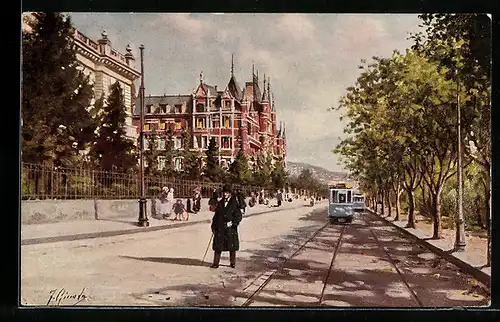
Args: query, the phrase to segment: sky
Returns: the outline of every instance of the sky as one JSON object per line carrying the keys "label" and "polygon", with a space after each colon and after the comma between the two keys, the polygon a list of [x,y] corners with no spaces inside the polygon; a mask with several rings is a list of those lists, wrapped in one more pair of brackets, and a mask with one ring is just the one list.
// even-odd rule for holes
{"label": "sky", "polygon": [[113,47],[124,54],[127,43],[131,45],[139,67],[139,45],[144,44],[145,95],[190,94],[198,85],[201,70],[206,84],[217,85],[219,90],[224,90],[230,78],[231,57],[234,53],[234,73],[241,87],[251,79],[253,63],[262,83],[264,75],[271,78],[271,88],[274,93],[278,121],[286,123],[287,161],[308,163],[334,171],[345,171],[331,150],[344,138],[343,129],[346,122],[338,120],[343,111],[328,111],[332,107],[336,107],[346,88],[355,84],[360,72],[358,67],[362,58],[369,60],[374,56],[389,57],[395,49],[403,51],[413,43],[407,39],[410,33],[419,31],[419,20],[416,14],[275,14],[157,13],[145,14],[123,13],[70,13],[74,26],[94,41],[101,37],[101,31],[106,30]]}

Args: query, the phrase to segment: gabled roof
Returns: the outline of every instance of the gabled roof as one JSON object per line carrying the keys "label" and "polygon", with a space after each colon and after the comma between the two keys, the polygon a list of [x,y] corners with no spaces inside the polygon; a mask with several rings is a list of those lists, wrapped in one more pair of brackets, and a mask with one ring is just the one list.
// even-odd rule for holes
{"label": "gabled roof", "polygon": [[228,83],[227,88],[231,94],[236,100],[241,101],[243,97],[243,93],[241,88],[238,83],[234,75],[232,75]]}
{"label": "gabled roof", "polygon": [[[160,104],[165,104],[170,106],[174,106],[177,104],[189,103],[192,99],[192,95],[159,95],[155,96],[146,96],[145,99],[144,106],[151,105],[156,107]],[[137,96],[134,101],[135,103],[134,112],[134,116],[140,115],[140,98],[141,97]]]}
{"label": "gabled roof", "polygon": [[207,96],[216,96],[218,92],[214,86],[208,85],[204,83],[200,83],[200,84],[195,91],[195,93],[197,93],[199,88],[201,87],[204,92],[205,92]]}

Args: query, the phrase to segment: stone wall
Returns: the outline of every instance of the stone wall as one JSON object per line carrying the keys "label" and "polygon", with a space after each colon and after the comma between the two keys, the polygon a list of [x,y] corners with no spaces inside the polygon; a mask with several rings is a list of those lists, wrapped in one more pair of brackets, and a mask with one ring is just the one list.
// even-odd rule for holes
{"label": "stone wall", "polygon": [[[117,218],[138,218],[139,207],[138,200],[135,199],[131,200],[36,200],[26,200],[21,202],[21,224],[27,224],[52,223],[66,221]],[[148,217],[155,215],[155,210],[152,206],[158,207],[160,201],[156,199],[153,205],[148,198],[146,207]],[[208,209],[208,199],[201,199],[202,211]],[[187,200],[183,199],[185,206]]]}

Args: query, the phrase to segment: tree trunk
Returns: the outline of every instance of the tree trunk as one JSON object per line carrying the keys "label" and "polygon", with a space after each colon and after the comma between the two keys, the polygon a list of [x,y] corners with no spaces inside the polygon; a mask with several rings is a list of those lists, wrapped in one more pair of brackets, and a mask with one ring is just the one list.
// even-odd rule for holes
{"label": "tree trunk", "polygon": [[390,190],[388,189],[385,194],[386,194],[386,199],[388,211],[388,215],[386,216],[390,217],[392,214],[392,209],[390,197]]}
{"label": "tree trunk", "polygon": [[408,196],[409,207],[408,220],[406,227],[407,228],[416,228],[415,219],[415,198],[412,190],[411,189],[407,189],[406,191]]}
{"label": "tree trunk", "polygon": [[396,204],[395,206],[396,210],[396,215],[394,221],[399,221],[400,219],[400,213],[401,203],[400,198],[402,191],[399,187],[399,184],[396,192],[395,190]]}
{"label": "tree trunk", "polygon": [[384,191],[382,191],[380,195],[381,203],[381,215],[384,216],[385,210],[385,204],[384,195]]}
{"label": "tree trunk", "polygon": [[476,196],[475,201],[476,211],[475,209],[477,223],[482,229],[486,229],[485,228],[483,221],[483,210],[481,206],[481,200],[480,196]]}
{"label": "tree trunk", "polygon": [[431,212],[433,219],[433,234],[432,239],[441,239],[442,237],[441,213],[440,204],[440,192],[439,192],[435,194],[431,194],[432,202]]}

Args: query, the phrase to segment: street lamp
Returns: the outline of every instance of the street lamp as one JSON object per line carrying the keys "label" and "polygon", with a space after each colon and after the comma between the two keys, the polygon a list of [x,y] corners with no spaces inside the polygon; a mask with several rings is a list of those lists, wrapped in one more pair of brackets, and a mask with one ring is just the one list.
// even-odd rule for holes
{"label": "street lamp", "polygon": [[144,45],[141,44],[139,48],[140,49],[141,69],[140,101],[140,165],[140,189],[139,210],[139,214],[138,225],[141,227],[149,227],[149,222],[147,217],[146,206],[145,188],[144,175],[144,98],[145,100],[144,91],[144,74],[143,55]]}
{"label": "street lamp", "polygon": [[462,153],[461,130],[461,117],[460,104],[459,93],[460,85],[457,71],[457,125],[458,147],[458,167],[457,171],[458,189],[458,194],[457,198],[458,202],[458,213],[456,217],[456,236],[455,243],[454,247],[455,251],[464,251],[466,246],[465,237],[465,232],[463,210],[463,191],[462,168]]}

